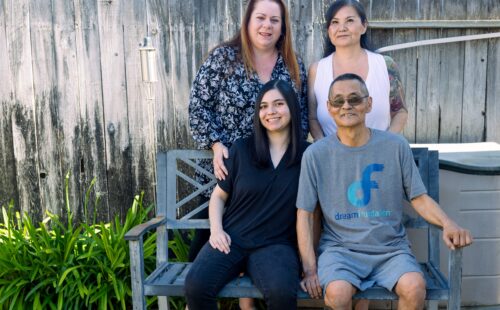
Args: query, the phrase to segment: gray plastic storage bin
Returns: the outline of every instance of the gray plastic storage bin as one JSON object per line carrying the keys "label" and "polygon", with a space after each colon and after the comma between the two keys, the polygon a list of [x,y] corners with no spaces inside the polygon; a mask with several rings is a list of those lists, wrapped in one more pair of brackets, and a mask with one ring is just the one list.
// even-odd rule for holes
{"label": "gray plastic storage bin", "polygon": [[[484,143],[448,144],[419,144],[413,145],[427,147],[439,150],[440,166],[440,205],[450,217],[462,226],[470,230],[474,237],[474,243],[464,251],[463,260],[462,295],[462,305],[500,305],[500,144],[488,142]],[[425,238],[425,236],[416,236],[409,232],[418,259],[426,250],[419,242],[419,238]],[[443,241],[441,247],[441,270],[447,274],[447,248]]]}

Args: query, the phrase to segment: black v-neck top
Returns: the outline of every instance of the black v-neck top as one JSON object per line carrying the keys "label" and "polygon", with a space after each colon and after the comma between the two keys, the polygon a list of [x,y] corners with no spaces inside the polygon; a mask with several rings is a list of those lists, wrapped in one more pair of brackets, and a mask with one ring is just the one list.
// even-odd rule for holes
{"label": "black v-neck top", "polygon": [[[285,244],[296,245],[296,200],[300,168],[300,161],[292,166],[287,165],[292,152],[288,149],[275,169],[271,161],[267,167],[258,167],[252,157],[253,141],[251,137],[237,140],[230,149],[229,158],[224,161],[229,173],[225,180],[218,182],[219,187],[229,194],[223,217],[223,229],[230,235],[232,242],[243,248],[251,249],[273,244]],[[308,145],[305,140],[301,146],[301,155]]]}

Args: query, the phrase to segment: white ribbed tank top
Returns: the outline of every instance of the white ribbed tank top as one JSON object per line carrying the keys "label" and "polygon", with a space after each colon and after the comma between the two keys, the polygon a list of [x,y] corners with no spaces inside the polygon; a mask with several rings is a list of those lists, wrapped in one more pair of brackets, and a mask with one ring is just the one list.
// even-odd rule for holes
{"label": "white ribbed tank top", "polygon": [[[383,130],[387,130],[390,124],[390,104],[389,100],[390,86],[389,77],[385,60],[382,55],[365,50],[368,56],[368,74],[365,82],[372,100],[372,111],[366,115],[366,123],[367,127]],[[335,133],[337,129],[335,122],[328,112],[327,103],[329,86],[333,80],[333,65],[332,61],[333,53],[332,54],[320,60],[318,63],[314,85],[314,92],[317,103],[317,117],[325,136]]]}

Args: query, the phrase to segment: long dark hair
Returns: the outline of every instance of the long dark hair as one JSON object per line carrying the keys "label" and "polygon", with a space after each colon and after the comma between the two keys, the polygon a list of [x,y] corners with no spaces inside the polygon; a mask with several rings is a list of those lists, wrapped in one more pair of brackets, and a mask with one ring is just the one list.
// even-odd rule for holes
{"label": "long dark hair", "polygon": [[290,166],[300,162],[301,158],[301,151],[302,133],[299,103],[297,96],[291,85],[281,80],[271,80],[262,87],[256,100],[254,117],[253,122],[254,128],[253,132],[254,148],[253,157],[258,166],[265,167],[269,165],[270,160],[269,145],[269,141],[266,128],[261,123],[259,115],[260,105],[265,94],[269,91],[275,89],[279,91],[283,96],[290,112],[290,143],[288,147],[291,151],[291,155],[287,166]]}
{"label": "long dark hair", "polygon": [[[336,50],[335,46],[332,44],[328,35],[328,29],[330,25],[331,21],[340,9],[346,6],[349,6],[354,8],[359,16],[363,24],[368,24],[367,16],[365,10],[363,6],[359,1],[355,0],[335,0],[330,6],[325,14],[325,27],[326,33],[324,39],[325,46],[324,51],[324,57],[326,57],[332,53]],[[361,35],[360,42],[361,47],[368,50],[373,51],[368,37],[367,31]]]}

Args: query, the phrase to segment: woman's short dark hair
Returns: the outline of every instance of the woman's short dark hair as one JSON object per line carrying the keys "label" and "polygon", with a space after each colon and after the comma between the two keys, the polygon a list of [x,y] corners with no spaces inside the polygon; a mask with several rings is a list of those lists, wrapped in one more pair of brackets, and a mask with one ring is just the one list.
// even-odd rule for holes
{"label": "woman's short dark hair", "polygon": [[[324,38],[325,44],[324,53],[324,57],[328,56],[336,50],[335,46],[332,44],[328,35],[328,29],[333,18],[338,12],[342,7],[349,6],[355,9],[361,20],[364,25],[368,23],[367,17],[364,6],[357,0],[335,0],[330,6],[325,14],[325,27],[326,33]],[[361,47],[368,50],[372,50],[369,40],[368,35],[368,31],[361,35],[360,42]]]}
{"label": "woman's short dark hair", "polygon": [[283,96],[290,112],[290,143],[288,147],[291,152],[290,160],[287,164],[288,167],[301,161],[301,152],[302,134],[300,110],[298,98],[292,86],[286,82],[281,80],[271,80],[264,85],[261,89],[256,100],[254,117],[253,121],[254,129],[253,137],[254,143],[254,152],[253,156],[258,166],[267,167],[270,161],[269,142],[266,128],[261,124],[259,115],[260,105],[265,94],[269,91],[275,89],[279,91]]}

